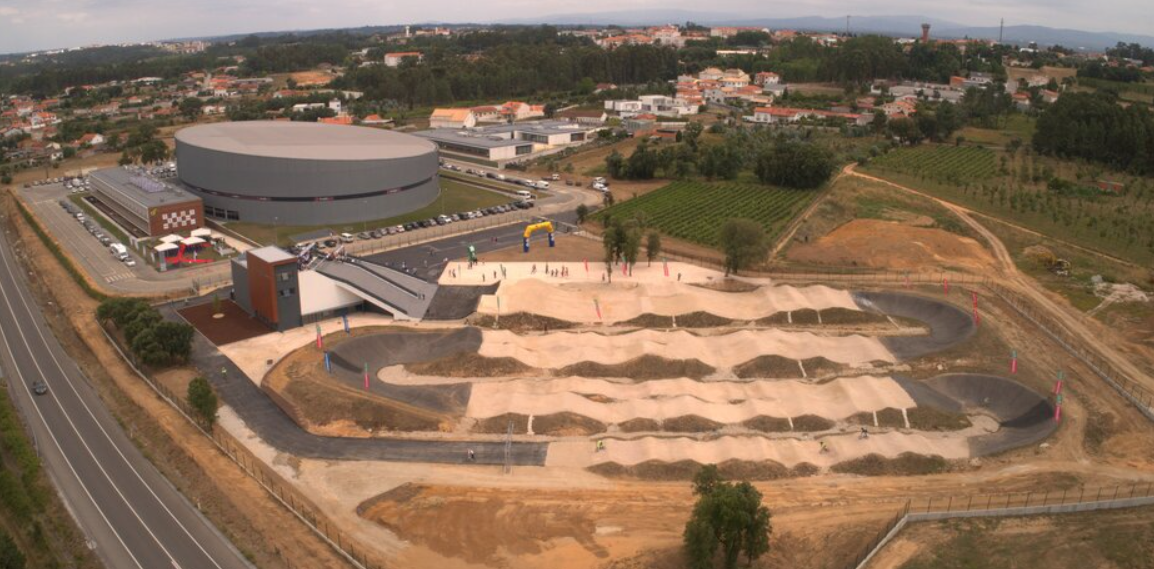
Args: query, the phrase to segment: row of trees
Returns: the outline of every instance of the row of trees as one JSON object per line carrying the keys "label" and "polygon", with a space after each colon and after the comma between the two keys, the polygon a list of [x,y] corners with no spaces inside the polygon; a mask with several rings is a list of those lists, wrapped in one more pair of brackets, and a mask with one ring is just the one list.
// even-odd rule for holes
{"label": "row of trees", "polygon": [[164,320],[161,314],[144,300],[135,298],[111,298],[98,305],[97,316],[99,320],[113,323],[123,336],[131,352],[143,363],[152,366],[163,366],[187,362],[190,353],[194,331],[191,325]]}
{"label": "row of trees", "polygon": [[729,132],[721,142],[700,143],[701,123],[689,122],[680,136],[680,142],[657,149],[645,141],[640,142],[628,158],[615,150],[606,158],[606,171],[612,178],[644,180],[656,178],[659,172],[668,178],[684,179],[696,174],[710,180],[718,179],[733,180],[744,170],[751,169],[762,183],[800,189],[815,189],[828,180],[834,169],[834,158],[829,151],[818,145],[793,139],[783,134],[777,135],[768,130],[750,131],[739,129]]}
{"label": "row of trees", "polygon": [[1114,96],[1102,93],[1066,93],[1039,117],[1032,145],[1038,152],[1068,158],[1080,158],[1142,175],[1154,174],[1154,114],[1141,105],[1120,106]]}

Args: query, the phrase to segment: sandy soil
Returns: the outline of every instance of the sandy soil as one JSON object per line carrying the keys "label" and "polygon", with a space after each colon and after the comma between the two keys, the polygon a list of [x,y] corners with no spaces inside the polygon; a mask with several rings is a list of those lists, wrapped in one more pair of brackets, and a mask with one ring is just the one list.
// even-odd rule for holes
{"label": "sandy soil", "polygon": [[832,307],[860,311],[849,292],[820,285],[803,287],[785,286],[764,286],[749,292],[724,292],[677,282],[626,282],[602,283],[574,282],[568,283],[530,278],[503,282],[495,295],[482,296],[477,312],[485,314],[508,314],[522,312],[537,314],[571,322],[602,322],[609,323],[625,321],[647,313],[668,316],[702,312],[736,320],[753,320],[777,313],[805,309],[824,310]]}
{"label": "sandy soil", "polygon": [[819,441],[793,438],[777,438],[725,436],[710,440],[697,440],[679,437],[669,438],[647,437],[629,440],[606,440],[604,451],[596,452],[592,441],[564,441],[551,443],[545,465],[579,468],[606,462],[613,462],[623,465],[633,465],[652,460],[670,462],[692,460],[704,464],[716,464],[727,460],[774,461],[789,467],[804,463],[825,467],[871,454],[894,457],[907,452],[925,455],[937,455],[947,459],[965,459],[971,457],[967,437],[997,431],[997,424],[993,419],[977,417],[970,429],[947,434],[931,433],[902,433],[896,432],[876,433],[865,439],[859,439],[856,432],[822,437],[830,450],[821,454]]}
{"label": "sandy soil", "polygon": [[698,336],[686,331],[659,331],[644,329],[615,336],[593,332],[559,332],[533,336],[520,336],[512,332],[499,330],[485,330],[479,354],[488,357],[512,357],[531,367],[550,369],[587,361],[609,364],[622,363],[647,354],[674,360],[695,359],[717,368],[728,368],[762,355],[778,355],[795,359],[805,359],[822,356],[839,363],[857,365],[875,361],[896,362],[895,358],[877,338],[852,335],[837,337],[821,336],[806,332],[790,332],[773,329],[741,330],[718,336]]}
{"label": "sandy soil", "polygon": [[[553,283],[602,283],[606,281],[606,265],[595,258],[586,260],[557,263],[544,263],[527,261],[505,262],[487,262],[483,259],[471,268],[464,262],[450,263],[439,278],[439,283],[447,285],[470,285],[493,284],[495,271],[499,282],[510,283],[530,279]],[[723,273],[712,269],[679,262],[669,262],[669,276],[666,277],[663,263],[637,263],[630,274],[623,274],[620,263],[613,268],[612,283],[676,283],[680,275],[681,283],[708,283],[723,279]],[[551,277],[549,273],[564,268],[569,270],[567,276]],[[753,282],[768,283],[766,279],[745,279]]]}
{"label": "sandy soil", "polygon": [[[733,424],[761,415],[782,418],[811,414],[830,419],[841,419],[859,412],[873,412],[889,407],[901,409],[916,406],[908,394],[891,378],[863,376],[816,385],[794,381],[716,382],[704,383],[687,379],[650,381],[638,384],[623,384],[600,380],[577,378],[537,381],[527,380],[474,384],[466,414],[471,417],[486,418],[508,413],[539,415],[568,411],[608,423],[618,423],[637,417],[663,419],[689,415],[695,415],[726,424]],[[612,401],[602,403],[589,399],[590,393],[607,397]]]}
{"label": "sandy soil", "polygon": [[944,268],[962,269],[983,272],[996,264],[992,256],[978,241],[938,229],[911,226],[903,223],[870,219],[855,219],[813,242],[806,244],[795,244],[786,251],[787,259],[798,262],[845,267],[850,266],[904,270],[932,270]]}
{"label": "sandy soil", "polygon": [[[251,380],[260,385],[264,377],[275,364],[291,352],[315,341],[317,326],[312,325],[281,332],[276,332],[220,346],[219,350],[233,361]],[[367,313],[355,313],[349,316],[349,328],[358,328],[370,326],[388,326],[400,324],[387,315]],[[342,318],[332,318],[318,323],[323,336],[344,331]]]}

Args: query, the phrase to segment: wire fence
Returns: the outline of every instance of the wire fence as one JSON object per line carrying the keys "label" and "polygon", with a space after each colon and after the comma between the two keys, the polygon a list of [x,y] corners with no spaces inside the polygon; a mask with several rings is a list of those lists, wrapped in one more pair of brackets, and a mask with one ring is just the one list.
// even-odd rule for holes
{"label": "wire fence", "polygon": [[[125,351],[101,323],[100,327],[105,337],[121,357],[146,384],[216,446],[223,453],[259,484],[267,493],[300,520],[331,547],[358,569],[384,569],[384,563],[373,557],[371,550],[337,528],[324,512],[274,470],[258,458],[223,427],[215,424],[206,429],[206,425],[186,402],[184,398],[142,371],[135,363],[135,358]],[[277,547],[276,552],[288,567],[301,567],[298,560],[289,557]]]}
{"label": "wire fence", "polygon": [[1111,486],[1083,487],[1058,490],[916,498],[907,500],[867,544],[860,553],[849,560],[845,569],[865,569],[873,557],[908,524],[912,522],[971,517],[1001,517],[1054,514],[1115,509],[1154,505],[1154,481]]}

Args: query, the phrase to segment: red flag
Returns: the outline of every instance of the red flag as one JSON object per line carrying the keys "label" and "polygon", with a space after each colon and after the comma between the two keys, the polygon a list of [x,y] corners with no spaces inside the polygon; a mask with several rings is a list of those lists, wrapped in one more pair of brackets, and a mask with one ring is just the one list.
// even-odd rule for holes
{"label": "red flag", "polygon": [[670,274],[667,260],[663,260],[663,264],[664,276],[669,278]]}
{"label": "red flag", "polygon": [[949,285],[948,278],[944,277],[942,283],[943,281],[944,294],[948,295],[949,291]]}
{"label": "red flag", "polygon": [[1017,358],[1016,350],[1012,352],[1011,367],[1011,374],[1016,374],[1018,365]]}
{"label": "red flag", "polygon": [[316,325],[316,342],[318,349],[323,349],[323,345],[321,329],[318,322]]}
{"label": "red flag", "polygon": [[370,382],[368,365],[367,362],[364,365],[364,388],[367,392],[370,387]]}
{"label": "red flag", "polygon": [[594,304],[598,320],[602,320],[602,316],[598,300],[594,298]]}

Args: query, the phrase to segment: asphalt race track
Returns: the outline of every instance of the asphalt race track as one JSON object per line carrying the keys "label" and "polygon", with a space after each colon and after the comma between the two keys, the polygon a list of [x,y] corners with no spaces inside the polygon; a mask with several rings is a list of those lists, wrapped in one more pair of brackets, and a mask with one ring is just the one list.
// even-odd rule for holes
{"label": "asphalt race track", "polygon": [[[6,236],[0,236],[0,356],[12,399],[31,429],[45,468],[53,480],[54,485],[106,567],[113,569],[233,569],[252,568],[239,552],[146,460],[103,406],[100,399],[49,330],[29,292]],[[49,393],[37,397],[30,389],[34,381],[44,381],[49,387]]]}

